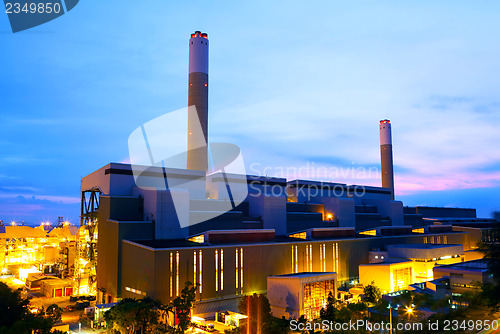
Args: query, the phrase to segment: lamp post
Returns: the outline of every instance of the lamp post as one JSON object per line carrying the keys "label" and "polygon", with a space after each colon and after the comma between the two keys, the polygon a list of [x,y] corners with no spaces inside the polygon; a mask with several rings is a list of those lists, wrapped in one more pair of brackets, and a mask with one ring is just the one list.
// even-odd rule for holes
{"label": "lamp post", "polygon": [[[387,308],[389,309],[390,321],[390,334],[393,334],[392,321],[392,309],[398,310],[399,306],[399,304],[394,307],[389,303],[388,307]],[[397,314],[396,316],[396,321],[397,319]]]}

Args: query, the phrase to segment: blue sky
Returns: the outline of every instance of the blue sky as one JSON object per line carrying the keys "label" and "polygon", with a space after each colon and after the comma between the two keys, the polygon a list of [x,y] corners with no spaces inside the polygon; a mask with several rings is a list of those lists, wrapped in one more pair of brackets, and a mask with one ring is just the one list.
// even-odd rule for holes
{"label": "blue sky", "polygon": [[[495,1],[472,2],[468,1],[349,1],[225,2],[220,1],[156,2],[82,1],[72,11],[56,20],[24,32],[11,34],[6,14],[0,16],[0,102],[0,219],[37,222],[62,215],[78,223],[80,178],[110,162],[128,161],[127,139],[131,132],[142,124],[167,112],[185,107],[187,102],[188,35],[195,30],[208,31],[210,42],[210,140],[240,145],[247,167],[270,175],[297,176],[359,184],[380,185],[379,173],[322,175],[300,172],[300,168],[353,171],[379,166],[378,120],[386,118],[392,119],[396,172],[396,196],[409,205],[433,205],[477,207],[480,216],[487,217],[494,210],[500,210],[500,75],[499,3]],[[293,167],[299,172],[282,175],[285,167]]]}

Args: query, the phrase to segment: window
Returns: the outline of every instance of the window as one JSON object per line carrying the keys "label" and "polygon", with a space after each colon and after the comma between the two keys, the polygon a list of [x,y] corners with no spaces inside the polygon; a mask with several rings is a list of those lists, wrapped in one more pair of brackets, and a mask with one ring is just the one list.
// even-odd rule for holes
{"label": "window", "polygon": [[410,267],[406,267],[408,268],[403,268],[394,270],[393,273],[393,288],[392,286],[393,291],[398,291],[406,289],[409,285],[413,283],[412,280],[412,268]]}
{"label": "window", "polygon": [[215,290],[217,293],[218,289],[218,250],[215,250]]}
{"label": "window", "polygon": [[198,252],[194,251],[193,262],[193,270],[194,276],[193,274],[194,280],[194,284],[196,287],[197,279],[197,253]]}
{"label": "window", "polygon": [[174,253],[170,252],[170,297],[174,296],[173,295],[173,254]]}
{"label": "window", "polygon": [[176,252],[176,296],[179,296],[179,252]]}
{"label": "window", "polygon": [[220,287],[221,291],[223,290],[224,286],[224,275],[223,271],[224,265],[224,258],[223,249],[221,249],[221,261],[220,268],[221,274],[220,283]]}
{"label": "window", "polygon": [[243,293],[243,268],[244,270],[243,263],[243,248],[240,248],[240,287]]}
{"label": "window", "polygon": [[291,256],[291,261],[292,265],[291,270],[292,273],[298,273],[298,255],[297,246],[292,245],[291,248],[292,251]]}
{"label": "window", "polygon": [[326,272],[326,249],[325,244],[320,244],[320,262],[321,270],[322,272]]}
{"label": "window", "polygon": [[[235,251],[235,269],[236,273],[235,277],[236,279],[235,281],[236,289],[239,289],[239,253],[237,248]],[[238,293],[238,290],[235,292]]]}
{"label": "window", "polygon": [[334,293],[335,289],[335,280],[328,280],[324,281],[303,284],[304,315],[305,315],[307,319],[315,319],[319,317],[321,308],[326,304],[328,297],[330,292]]}
{"label": "window", "polygon": [[334,243],[333,246],[333,271],[337,273],[338,275],[339,265],[339,252],[338,243]]}
{"label": "window", "polygon": [[298,273],[298,248],[297,246],[293,246],[295,247],[295,272]]}
{"label": "window", "polygon": [[199,254],[199,292],[202,293],[202,252],[200,249]]}

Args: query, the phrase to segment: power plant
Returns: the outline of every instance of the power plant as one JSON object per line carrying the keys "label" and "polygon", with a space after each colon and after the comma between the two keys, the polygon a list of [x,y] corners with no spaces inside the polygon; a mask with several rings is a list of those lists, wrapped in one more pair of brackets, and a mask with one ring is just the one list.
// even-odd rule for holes
{"label": "power plant", "polygon": [[391,190],[391,199],[394,200],[395,196],[394,183],[393,160],[392,135],[391,124],[390,120],[385,119],[380,121],[379,125],[380,131],[380,138],[381,160],[382,187],[387,188]]}
{"label": "power plant", "polygon": [[[221,172],[206,175],[209,170],[208,155],[208,34],[195,31],[189,40],[188,144],[187,169],[148,166],[141,179],[142,184],[153,185],[168,177],[166,189],[140,187],[135,181],[131,164],[111,163],[84,177],[81,182],[82,202],[82,223],[88,232],[80,238],[79,246],[90,258],[82,261],[80,280],[93,287],[88,289],[96,292],[99,303],[113,303],[125,298],[142,298],[146,296],[167,303],[179,296],[186,281],[198,284],[194,314],[211,316],[224,311],[236,311],[242,295],[268,292],[274,313],[288,317],[286,305],[277,305],[285,299],[277,290],[269,291],[270,286],[292,281],[309,290],[297,302],[295,314],[306,314],[309,319],[317,318],[329,292],[335,292],[339,285],[359,280],[360,266],[369,263],[372,253],[382,263],[391,246],[404,244],[435,245],[414,247],[432,259],[432,254],[453,249],[453,254],[440,254],[452,263],[465,259],[467,254],[492,226],[491,221],[482,221],[482,227],[474,227],[478,220],[474,209],[463,209],[404,206],[402,202],[394,200],[394,186],[391,125],[389,120],[380,121],[382,187],[374,187],[308,180],[288,180],[284,178],[233,174]],[[415,265],[410,258],[402,267],[392,266],[386,280],[388,292],[397,291],[417,282]],[[242,185],[247,191],[242,202],[234,204],[230,182]],[[385,267],[374,271],[371,266],[369,272],[385,272]],[[190,221],[189,226],[182,226],[179,221]],[[463,249],[446,245],[464,245]],[[94,244],[98,235],[97,252]]]}

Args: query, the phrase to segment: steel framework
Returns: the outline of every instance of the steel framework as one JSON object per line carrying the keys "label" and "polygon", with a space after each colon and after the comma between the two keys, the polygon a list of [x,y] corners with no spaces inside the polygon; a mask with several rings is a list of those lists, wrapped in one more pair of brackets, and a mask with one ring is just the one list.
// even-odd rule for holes
{"label": "steel framework", "polygon": [[77,293],[81,294],[96,295],[96,278],[97,256],[98,224],[99,195],[103,192],[98,188],[91,189],[82,191],[81,204],[80,228],[79,228],[76,248],[75,267],[75,279],[77,282]]}

